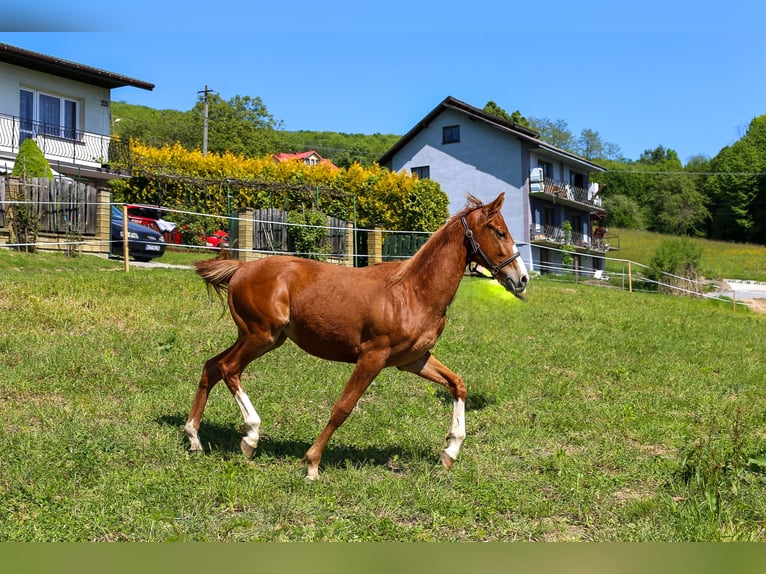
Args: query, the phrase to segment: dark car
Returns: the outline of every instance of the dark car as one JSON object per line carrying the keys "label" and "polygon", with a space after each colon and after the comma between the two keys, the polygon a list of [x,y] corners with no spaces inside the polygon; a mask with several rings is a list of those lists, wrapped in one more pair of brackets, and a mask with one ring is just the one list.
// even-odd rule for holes
{"label": "dark car", "polygon": [[[138,261],[147,261],[162,256],[166,246],[162,234],[150,228],[134,223],[128,220],[128,246],[129,256]],[[111,229],[111,254],[124,256],[123,241],[123,219],[121,210],[115,206],[112,206]]]}

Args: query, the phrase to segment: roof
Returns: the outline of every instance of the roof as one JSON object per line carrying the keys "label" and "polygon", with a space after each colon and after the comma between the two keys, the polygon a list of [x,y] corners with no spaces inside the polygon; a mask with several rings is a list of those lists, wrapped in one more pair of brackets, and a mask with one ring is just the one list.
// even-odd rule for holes
{"label": "roof", "polygon": [[6,44],[0,42],[0,61],[10,64],[89,84],[111,89],[127,86],[135,87],[147,90],[153,90],[154,84],[137,79],[107,71],[20,48]]}
{"label": "roof", "polygon": [[446,110],[452,110],[464,115],[473,120],[481,121],[495,128],[510,134],[526,142],[532,146],[542,149],[580,165],[589,171],[606,171],[606,169],[586,159],[547,143],[540,138],[540,134],[534,130],[507,120],[466,103],[453,97],[448,96],[421,120],[386,152],[380,159],[378,163],[384,165],[390,162],[395,154],[411,141],[418,133],[424,129],[440,114]]}
{"label": "roof", "polygon": [[305,152],[301,152],[289,153],[283,152],[279,153],[274,156],[276,160],[281,162],[291,160],[304,160],[312,156],[312,155],[316,155],[319,159],[323,159],[320,154],[313,150]]}
{"label": "roof", "polygon": [[302,152],[288,153],[284,152],[273,155],[274,159],[278,162],[284,162],[294,160],[305,162],[306,159],[316,155],[320,164],[324,164],[334,166],[333,162],[327,158],[323,158],[319,153],[314,150],[308,150],[310,151]]}

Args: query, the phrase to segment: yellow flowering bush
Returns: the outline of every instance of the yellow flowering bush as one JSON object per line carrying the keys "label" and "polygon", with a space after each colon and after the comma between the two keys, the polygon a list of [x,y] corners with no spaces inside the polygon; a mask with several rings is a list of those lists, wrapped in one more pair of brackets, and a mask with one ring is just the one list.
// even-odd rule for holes
{"label": "yellow flowering bush", "polygon": [[392,230],[435,231],[448,217],[448,199],[436,182],[397,172],[375,165],[366,168],[357,163],[346,169],[327,164],[309,165],[299,161],[278,162],[271,156],[252,158],[229,153],[202,155],[200,150],[190,151],[178,144],[155,148],[131,141],[131,164],[133,176],[128,180],[113,183],[116,201],[162,205],[171,208],[225,216],[231,208],[279,208],[287,211],[302,206],[316,208],[327,214],[346,220],[355,219],[360,227],[378,226]]}

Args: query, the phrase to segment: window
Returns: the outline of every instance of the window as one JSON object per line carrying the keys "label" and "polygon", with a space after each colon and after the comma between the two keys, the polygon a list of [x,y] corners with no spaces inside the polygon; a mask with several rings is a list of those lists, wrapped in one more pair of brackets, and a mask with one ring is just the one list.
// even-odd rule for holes
{"label": "window", "polygon": [[79,105],[77,101],[36,91],[21,89],[20,94],[20,110],[21,140],[31,137],[38,133],[71,139],[78,139]]}
{"label": "window", "polygon": [[545,178],[553,178],[553,168],[552,163],[538,160],[538,167],[541,167],[543,170],[543,174]]}
{"label": "window", "polygon": [[546,226],[555,226],[555,219],[554,208],[545,206],[543,213],[543,221]]}
{"label": "window", "polygon": [[430,166],[421,166],[419,167],[411,167],[411,174],[417,175],[419,179],[430,179]]}
{"label": "window", "polygon": [[443,144],[451,143],[455,143],[460,142],[460,125],[454,125],[452,126],[446,126],[442,128],[443,136]]}
{"label": "window", "polygon": [[582,221],[581,216],[576,214],[572,214],[570,219],[572,227],[573,232],[579,237],[582,232]]}
{"label": "window", "polygon": [[34,114],[34,107],[33,103],[34,95],[32,92],[25,90],[21,90],[20,95],[20,142],[23,142],[24,140],[34,136],[33,122]]}

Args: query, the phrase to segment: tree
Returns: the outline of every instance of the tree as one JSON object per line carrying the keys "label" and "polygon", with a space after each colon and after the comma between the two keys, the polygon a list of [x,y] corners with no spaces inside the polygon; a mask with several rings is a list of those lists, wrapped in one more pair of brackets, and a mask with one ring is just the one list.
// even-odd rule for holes
{"label": "tree", "polygon": [[[208,94],[208,151],[220,153],[228,152],[252,157],[280,151],[284,141],[277,130],[282,127],[282,122],[274,119],[260,97],[236,96],[225,102],[217,93]],[[197,144],[189,149],[201,148],[203,129],[204,102],[202,96],[192,111],[193,122],[197,132]]]}
{"label": "tree", "polygon": [[637,202],[633,199],[625,195],[613,195],[604,199],[604,207],[607,211],[606,223],[610,226],[612,226],[630,229],[642,230],[646,228],[645,217],[643,211]]}
{"label": "tree", "polygon": [[517,110],[510,114],[493,101],[488,101],[482,110],[488,113],[494,115],[518,125],[526,127],[531,127],[530,121]]}
{"label": "tree", "polygon": [[704,226],[711,215],[705,205],[705,196],[696,186],[694,180],[687,176],[681,175],[669,175],[663,178],[663,184],[654,197],[655,227],[657,231],[678,235],[693,235],[702,236],[704,232]]}
{"label": "tree", "polygon": [[621,153],[618,145],[602,141],[599,132],[587,128],[582,130],[580,135],[576,142],[575,147],[576,153],[589,160],[595,160],[608,158],[617,159]]}
{"label": "tree", "polygon": [[543,118],[530,118],[531,127],[540,134],[541,139],[559,148],[570,151],[574,150],[575,145],[573,136],[565,120],[557,120],[553,121],[545,117]]}
{"label": "tree", "polygon": [[722,174],[709,176],[705,183],[705,191],[710,198],[712,215],[711,230],[712,237],[720,239],[766,243],[766,177],[760,174],[766,173],[766,116],[761,116],[753,119],[744,137],[732,145],[724,148],[710,162],[712,172]]}
{"label": "tree", "polygon": [[661,144],[653,149],[648,149],[643,152],[639,158],[638,163],[650,166],[654,166],[667,171],[681,171],[683,167],[676,151],[669,148],[664,148]]}
{"label": "tree", "polygon": [[112,134],[127,142],[132,138],[150,146],[159,147],[168,144],[178,143],[191,150],[201,142],[201,131],[198,131],[190,112],[185,112],[174,110],[158,110],[144,106],[133,105],[116,101],[112,103]]}

